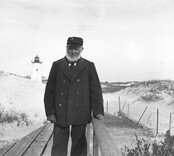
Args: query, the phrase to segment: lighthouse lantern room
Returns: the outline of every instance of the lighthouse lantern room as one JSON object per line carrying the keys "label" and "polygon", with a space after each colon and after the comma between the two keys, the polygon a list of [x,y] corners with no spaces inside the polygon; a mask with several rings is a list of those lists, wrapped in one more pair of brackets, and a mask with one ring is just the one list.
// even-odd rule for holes
{"label": "lighthouse lantern room", "polygon": [[34,61],[31,61],[32,65],[33,63],[32,72],[31,79],[37,81],[42,82],[41,70],[40,65],[42,64],[42,60],[41,62],[40,59],[38,56],[38,54],[35,58],[34,56]]}

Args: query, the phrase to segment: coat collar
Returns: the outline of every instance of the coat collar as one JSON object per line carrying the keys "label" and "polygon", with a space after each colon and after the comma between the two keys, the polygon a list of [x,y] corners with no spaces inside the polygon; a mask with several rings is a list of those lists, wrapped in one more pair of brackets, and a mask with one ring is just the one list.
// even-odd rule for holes
{"label": "coat collar", "polygon": [[78,75],[87,65],[86,61],[81,57],[78,61],[78,62],[74,70],[72,77],[71,78],[70,70],[68,64],[68,63],[65,57],[61,60],[60,67],[60,68],[68,78],[72,81],[78,76]]}

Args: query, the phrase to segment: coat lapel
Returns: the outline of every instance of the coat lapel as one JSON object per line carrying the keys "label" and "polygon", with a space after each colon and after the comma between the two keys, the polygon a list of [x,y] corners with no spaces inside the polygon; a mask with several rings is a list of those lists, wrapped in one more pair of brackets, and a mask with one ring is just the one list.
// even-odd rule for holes
{"label": "coat lapel", "polygon": [[87,64],[82,57],[81,59],[80,57],[79,63],[78,61],[77,65],[74,70],[72,77],[72,81],[74,81],[74,80],[78,75],[87,65]]}
{"label": "coat lapel", "polygon": [[72,81],[74,81],[74,80],[78,75],[87,65],[87,64],[82,57],[81,59],[80,57],[79,63],[78,61],[77,65],[74,70],[72,77],[71,76],[69,67],[65,57],[62,59],[62,61],[59,66],[60,66],[60,68],[68,78]]}
{"label": "coat lapel", "polygon": [[59,66],[60,66],[60,68],[69,79],[71,80],[71,76],[68,64],[65,57],[62,59],[62,61]]}

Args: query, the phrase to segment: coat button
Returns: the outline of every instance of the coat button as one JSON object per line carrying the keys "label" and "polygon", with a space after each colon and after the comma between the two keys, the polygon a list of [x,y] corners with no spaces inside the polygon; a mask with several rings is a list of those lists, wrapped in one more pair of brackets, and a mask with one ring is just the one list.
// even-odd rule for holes
{"label": "coat button", "polygon": [[63,80],[63,83],[67,82],[65,81],[67,80]]}
{"label": "coat button", "polygon": [[77,95],[78,94],[81,92],[77,91]]}
{"label": "coat button", "polygon": [[59,107],[63,106],[61,105],[63,104],[59,104]]}
{"label": "coat button", "polygon": [[64,95],[63,91],[62,93],[61,91],[61,95]]}
{"label": "coat button", "polygon": [[77,79],[77,82],[80,82],[80,79]]}

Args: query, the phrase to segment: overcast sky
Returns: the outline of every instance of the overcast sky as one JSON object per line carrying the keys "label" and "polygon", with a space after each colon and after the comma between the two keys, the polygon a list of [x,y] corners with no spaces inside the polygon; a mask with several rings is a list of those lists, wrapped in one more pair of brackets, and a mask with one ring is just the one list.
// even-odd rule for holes
{"label": "overcast sky", "polygon": [[31,61],[38,54],[43,62],[41,66],[42,74],[47,77],[53,61],[55,61],[65,56],[66,43],[68,36],[78,36],[84,38],[84,50],[82,54],[83,57],[95,63],[99,76],[101,81],[124,81],[162,79],[169,79],[174,80],[174,5],[174,0],[61,0],[4,0],[0,0],[0,70],[21,75],[30,75],[32,66]]}

